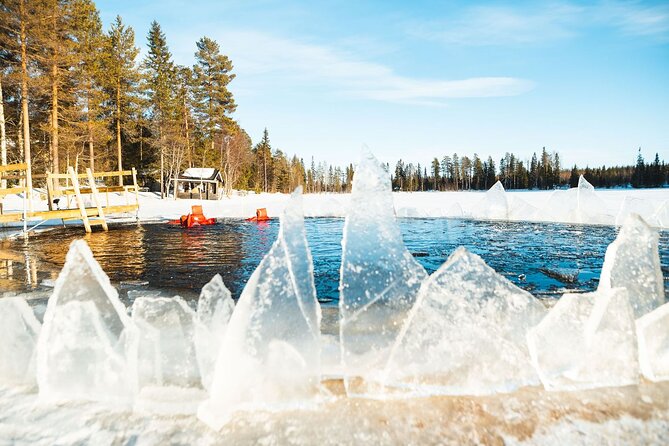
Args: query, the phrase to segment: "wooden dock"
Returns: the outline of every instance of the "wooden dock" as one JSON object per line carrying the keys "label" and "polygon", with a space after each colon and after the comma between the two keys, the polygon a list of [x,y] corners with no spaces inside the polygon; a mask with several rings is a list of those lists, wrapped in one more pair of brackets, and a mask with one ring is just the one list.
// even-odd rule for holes
{"label": "wooden dock", "polygon": [[[53,174],[49,173],[42,177],[46,179],[49,210],[36,211],[32,209],[32,204],[28,199],[29,194],[26,178],[27,164],[20,163],[0,167],[0,179],[19,180],[20,186],[0,188],[0,200],[10,194],[23,194],[24,200],[24,209],[20,211],[4,212],[0,202],[0,223],[24,222],[24,232],[28,231],[27,224],[37,222],[37,226],[45,221],[53,219],[81,221],[86,232],[90,234],[92,225],[101,225],[104,231],[108,230],[107,217],[116,214],[134,213],[137,220],[139,207],[137,178],[135,169],[124,171],[100,172],[93,173],[90,169],[86,169],[86,174],[79,174],[70,166],[66,174]],[[97,185],[97,179],[132,177],[132,183],[112,186],[108,186],[104,184]],[[126,203],[121,205],[110,205],[109,194],[121,192],[125,195]],[[83,196],[90,196],[93,206],[87,206]],[[135,198],[132,203],[130,197]]]}

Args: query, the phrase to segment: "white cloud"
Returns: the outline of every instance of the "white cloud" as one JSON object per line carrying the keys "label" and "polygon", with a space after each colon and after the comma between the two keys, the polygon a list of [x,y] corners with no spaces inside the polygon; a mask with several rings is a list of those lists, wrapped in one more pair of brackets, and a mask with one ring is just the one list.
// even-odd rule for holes
{"label": "white cloud", "polygon": [[669,41],[669,4],[648,5],[635,1],[613,1],[601,3],[601,7],[595,10],[597,19],[602,22],[608,23],[628,35],[645,36],[654,37],[659,39],[664,42]]}
{"label": "white cloud", "polygon": [[649,5],[640,1],[601,1],[593,4],[559,3],[537,3],[538,6],[523,7],[511,6],[474,6],[453,14],[451,18],[424,22],[414,22],[407,25],[407,31],[410,35],[447,44],[468,45],[474,46],[535,44],[572,38],[584,33],[589,27],[604,27],[628,36],[640,36],[653,38],[662,41],[669,41],[669,4]]}
{"label": "white cloud", "polygon": [[360,60],[352,54],[336,50],[329,47],[280,38],[259,32],[224,32],[218,39],[224,53],[228,54],[234,62],[239,78],[280,87],[284,84],[325,87],[344,95],[358,98],[418,105],[443,105],[444,100],[452,98],[464,98],[509,96],[521,94],[533,88],[533,82],[511,77],[480,77],[457,80],[415,78],[399,75],[390,68],[381,64]]}
{"label": "white cloud", "polygon": [[464,11],[458,16],[448,19],[431,21],[426,23],[413,23],[408,26],[408,32],[412,35],[449,44],[472,45],[501,45],[535,43],[563,39],[575,35],[574,22],[582,10],[578,7],[566,5],[551,5],[535,11],[522,10],[509,7],[489,6],[480,6],[472,7]]}

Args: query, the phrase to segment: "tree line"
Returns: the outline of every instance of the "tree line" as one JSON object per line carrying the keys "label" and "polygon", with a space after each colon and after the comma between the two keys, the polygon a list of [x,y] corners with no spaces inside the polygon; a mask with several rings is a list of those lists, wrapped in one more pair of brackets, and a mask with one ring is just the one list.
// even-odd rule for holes
{"label": "tree line", "polygon": [[433,159],[429,166],[423,166],[419,163],[409,163],[399,160],[391,173],[393,190],[406,191],[488,190],[498,179],[506,189],[536,189],[543,190],[577,186],[581,174],[594,186],[607,188],[616,187],[663,187],[669,183],[669,166],[659,159],[659,154],[656,154],[653,163],[646,164],[639,150],[637,165],[593,168],[579,168],[575,165],[571,170],[562,168],[558,152],[549,153],[544,146],[538,157],[535,152],[529,161],[523,161],[516,155],[508,153],[496,163],[491,156],[484,160],[476,154],[471,158],[456,153]]}

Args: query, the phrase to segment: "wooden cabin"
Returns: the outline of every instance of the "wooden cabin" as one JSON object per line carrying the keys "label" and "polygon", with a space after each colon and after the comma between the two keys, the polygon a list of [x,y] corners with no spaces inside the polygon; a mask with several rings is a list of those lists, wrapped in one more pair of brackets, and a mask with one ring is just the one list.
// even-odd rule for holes
{"label": "wooden cabin", "polygon": [[193,199],[218,200],[223,195],[223,180],[219,170],[214,168],[188,168],[176,178],[171,180],[174,193],[174,198]]}

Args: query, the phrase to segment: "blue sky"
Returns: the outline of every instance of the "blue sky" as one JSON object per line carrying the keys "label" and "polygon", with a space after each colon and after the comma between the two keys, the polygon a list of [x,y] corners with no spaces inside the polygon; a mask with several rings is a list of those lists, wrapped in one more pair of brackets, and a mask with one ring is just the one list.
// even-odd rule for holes
{"label": "blue sky", "polygon": [[235,79],[229,86],[239,104],[234,116],[256,142],[267,126],[273,147],[298,156],[340,164],[356,161],[363,143],[383,161],[394,163],[398,159],[423,163],[446,154],[492,156],[497,162],[508,150],[527,160],[544,146],[561,154],[564,165],[634,164],[638,146],[648,160],[657,152],[669,161],[669,2],[632,1],[558,2],[360,1],[257,1],[97,0],[106,27],[118,13],[135,30],[137,44],[144,50],[149,24],[155,19],[161,24],[177,64],[193,65],[196,40],[205,35],[216,40],[234,64]]}

